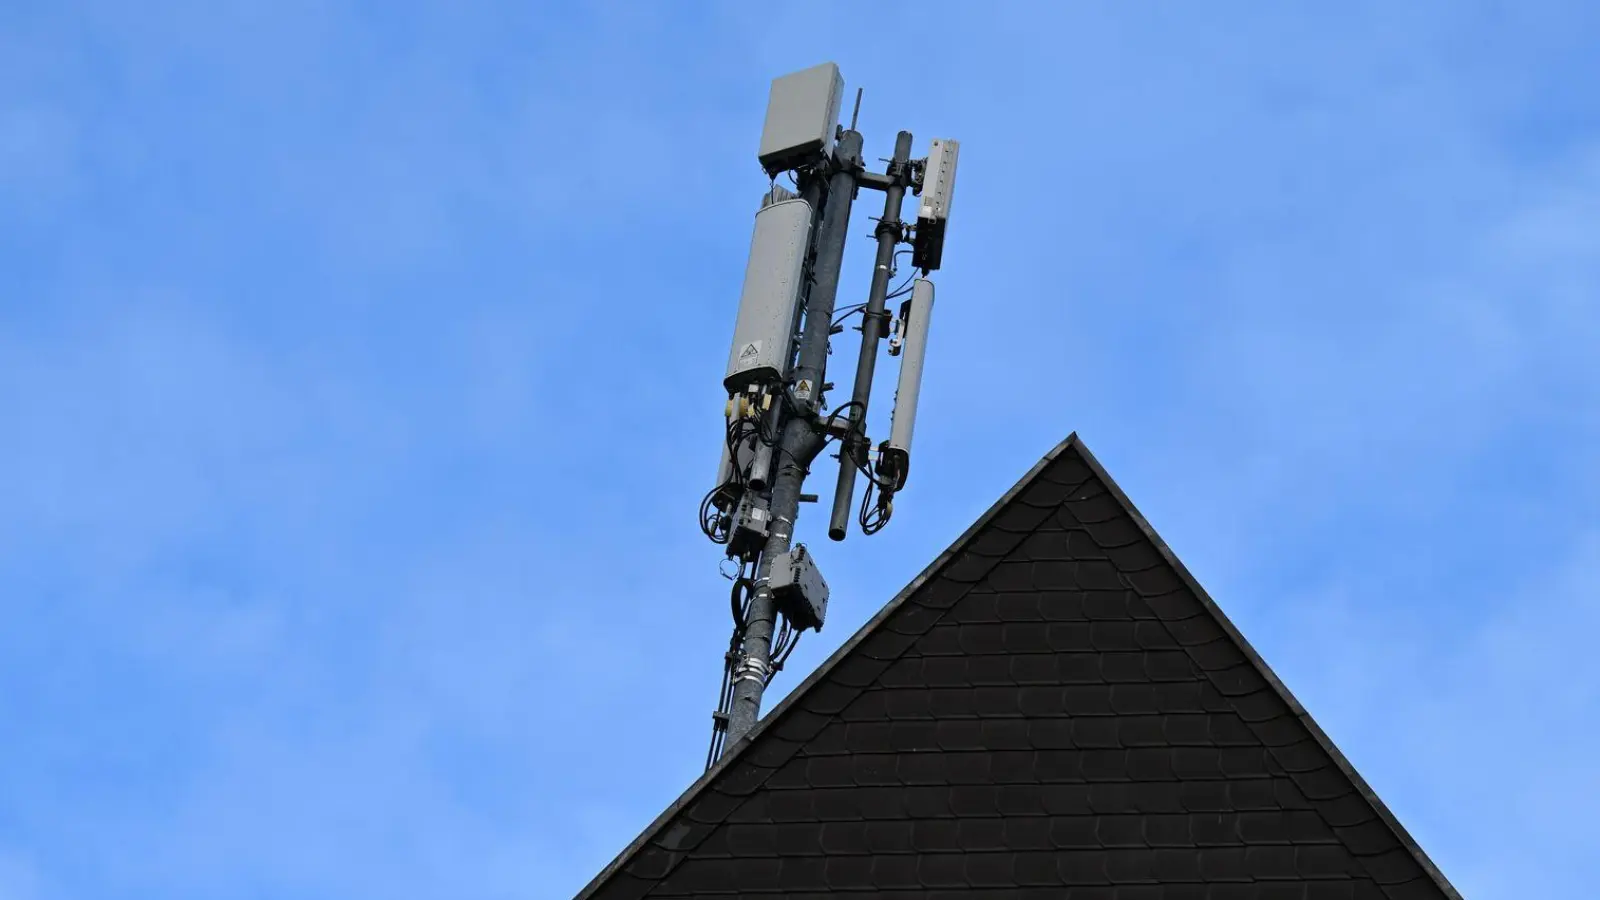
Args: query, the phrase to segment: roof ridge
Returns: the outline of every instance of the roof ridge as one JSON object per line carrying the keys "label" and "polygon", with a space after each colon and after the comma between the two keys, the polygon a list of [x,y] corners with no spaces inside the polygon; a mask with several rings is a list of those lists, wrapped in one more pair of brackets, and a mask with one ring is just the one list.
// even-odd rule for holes
{"label": "roof ridge", "polygon": [[[1060,508],[1095,479],[1106,489],[1100,494],[1125,514],[1171,575],[1154,583],[1123,577],[1123,588],[1170,612],[1154,614],[1208,684],[1226,696],[1273,696],[1304,733],[1289,740],[1260,740],[1264,750],[1287,772],[1296,771],[1296,748],[1310,749],[1306,735],[1421,871],[1450,900],[1462,898],[1363,778],[1162,539],[1075,432],[1055,446],[950,545],[842,644],[670,805],[579,892],[578,900],[590,898],[626,867],[634,877],[665,878],[746,798],[761,788],[848,705],[868,689],[885,670],[987,578],[1009,551],[988,554],[991,531],[1013,547],[1039,530],[1051,510]],[[1042,517],[1031,525],[996,526],[996,518],[1013,506],[1028,507]],[[1045,474],[1067,451],[1075,451],[1083,478],[1070,480]],[[1180,614],[1170,611],[1179,592],[1193,596],[1199,611]],[[1173,626],[1204,617],[1217,627],[1208,637],[1203,628]],[[1028,490],[1042,482],[1044,496],[1030,503]],[[1260,682],[1246,687],[1244,662]],[[1318,815],[1329,828],[1340,831],[1319,809]],[[1366,858],[1359,863],[1380,883]],[[905,610],[898,628],[890,620]],[[1061,502],[1044,499],[1065,492]],[[1216,645],[1224,640],[1237,654]],[[912,610],[905,607],[920,594]]]}

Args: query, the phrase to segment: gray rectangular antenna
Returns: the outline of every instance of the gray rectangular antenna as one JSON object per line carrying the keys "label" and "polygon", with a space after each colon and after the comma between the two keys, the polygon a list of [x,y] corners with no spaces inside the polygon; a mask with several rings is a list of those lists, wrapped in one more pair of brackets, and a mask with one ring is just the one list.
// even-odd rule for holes
{"label": "gray rectangular antenna", "polygon": [[773,79],[758,155],[759,161],[769,176],[825,158],[832,147],[841,109],[844,83],[837,65],[831,62]]}
{"label": "gray rectangular antenna", "polygon": [[933,139],[925,165],[913,249],[912,265],[926,272],[940,268],[946,224],[949,218],[959,151],[959,142],[945,139]]}
{"label": "gray rectangular antenna", "polygon": [[934,284],[921,278],[914,280],[911,297],[903,305],[899,326],[902,343],[900,368],[888,440],[880,447],[877,470],[897,492],[904,487],[909,473],[910,453],[926,353],[929,324],[934,300]]}
{"label": "gray rectangular antenna", "polygon": [[724,385],[730,391],[740,391],[747,387],[782,380],[793,352],[794,328],[812,219],[812,206],[803,199],[791,199],[765,205],[757,214]]}

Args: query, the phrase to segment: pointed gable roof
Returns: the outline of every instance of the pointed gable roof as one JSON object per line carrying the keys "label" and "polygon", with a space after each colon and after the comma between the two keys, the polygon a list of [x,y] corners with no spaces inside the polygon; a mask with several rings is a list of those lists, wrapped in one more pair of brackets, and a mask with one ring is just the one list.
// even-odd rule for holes
{"label": "pointed gable roof", "polygon": [[1071,896],[1080,900],[1452,898],[1460,896],[1166,546],[1074,434],[1055,449],[654,822],[578,895],[583,900],[778,894],[819,898],[843,892],[951,896]]}

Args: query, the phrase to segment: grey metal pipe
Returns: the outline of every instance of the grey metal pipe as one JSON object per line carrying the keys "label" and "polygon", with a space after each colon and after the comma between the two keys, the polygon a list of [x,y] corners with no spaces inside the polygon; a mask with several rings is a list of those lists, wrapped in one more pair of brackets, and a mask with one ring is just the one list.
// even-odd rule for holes
{"label": "grey metal pipe", "polygon": [[[747,735],[758,720],[766,682],[770,674],[776,610],[769,584],[772,560],[790,549],[801,496],[802,484],[810,464],[825,442],[813,424],[813,413],[820,404],[827,357],[829,335],[857,173],[860,167],[861,135],[849,129],[840,135],[828,183],[828,192],[816,238],[812,281],[806,303],[804,328],[793,376],[800,413],[786,417],[775,467],[770,504],[772,519],[770,533],[757,569],[756,589],[752,592],[741,649],[741,659],[734,672],[734,695],[723,752]],[[802,382],[811,388],[805,397],[797,394]]]}
{"label": "grey metal pipe", "polygon": [[851,399],[853,419],[861,423],[855,439],[848,444],[840,443],[840,465],[828,535],[832,540],[841,541],[846,537],[853,503],[853,493],[858,464],[865,464],[868,443],[865,435],[866,419],[879,342],[885,335],[886,303],[895,249],[903,233],[900,213],[904,195],[909,179],[909,160],[913,135],[902,130],[898,134],[888,174],[894,182],[885,189],[884,213],[876,228],[878,247],[870,292],[863,318],[861,346]]}

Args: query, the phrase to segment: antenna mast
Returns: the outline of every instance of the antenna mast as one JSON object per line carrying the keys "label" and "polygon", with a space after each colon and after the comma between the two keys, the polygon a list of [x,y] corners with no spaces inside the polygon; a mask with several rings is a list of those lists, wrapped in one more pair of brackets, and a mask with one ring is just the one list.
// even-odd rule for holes
{"label": "antenna mast", "polygon": [[[818,498],[801,492],[812,463],[829,441],[838,441],[840,466],[828,533],[835,542],[847,537],[856,477],[868,480],[857,520],[863,532],[872,535],[886,524],[909,472],[910,446],[933,299],[933,284],[924,277],[940,265],[958,149],[956,141],[934,140],[928,158],[911,160],[912,134],[901,131],[882,175],[865,170],[862,136],[855,130],[863,91],[858,89],[848,130],[839,126],[844,84],[836,64],[827,63],[773,80],[758,157],[771,182],[758,211],[724,386],[726,425],[717,484],[701,503],[700,524],[709,538],[725,546],[734,584],[730,602],[733,624],[706,767],[755,727],[765,689],[806,630],[822,628],[829,590],[806,546],[792,542],[799,506]],[[884,211],[875,228],[877,251],[868,299],[836,318],[836,299],[852,204],[861,187],[884,192]],[[890,355],[903,357],[889,433],[872,465],[866,418],[880,343],[887,335]],[[830,339],[859,311],[862,339],[851,399],[829,412],[825,398]],[[900,221],[906,191],[922,198],[914,227]],[[892,291],[898,258],[909,251],[915,272]],[[797,194],[776,183],[783,172],[791,173]],[[909,295],[895,316],[887,301]]]}

